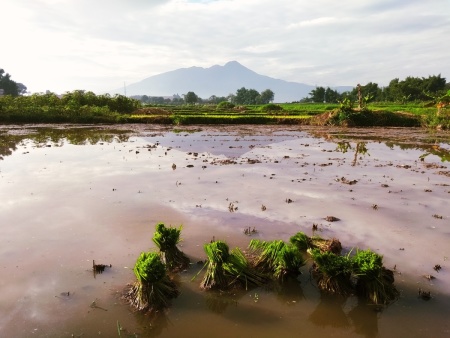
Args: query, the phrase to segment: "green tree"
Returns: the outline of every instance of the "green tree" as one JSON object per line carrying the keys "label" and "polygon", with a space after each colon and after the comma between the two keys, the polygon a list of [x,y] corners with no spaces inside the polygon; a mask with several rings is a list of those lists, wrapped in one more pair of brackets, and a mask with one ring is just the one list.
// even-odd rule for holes
{"label": "green tree", "polygon": [[325,102],[325,93],[326,91],[324,87],[316,87],[316,88],[312,90],[309,94],[313,102],[318,103]]}
{"label": "green tree", "polygon": [[[370,82],[365,85],[360,87],[361,91],[362,98],[365,103],[367,103],[371,101],[381,101],[382,97],[382,90],[379,88],[377,83],[374,83]],[[351,98],[357,101],[358,97],[358,89],[354,87],[350,94]]]}
{"label": "green tree", "polygon": [[324,97],[325,97],[324,101],[328,103],[338,103],[341,98],[341,96],[337,91],[327,87],[325,91],[325,93]]}
{"label": "green tree", "polygon": [[184,95],[184,97],[185,103],[190,104],[194,104],[198,102],[199,101],[199,97],[193,92],[191,91]]}
{"label": "green tree", "polygon": [[2,69],[0,67],[0,89],[3,89],[3,94],[5,95],[18,96],[19,92],[17,84],[15,81],[11,80],[11,76]]}
{"label": "green tree", "polygon": [[231,98],[234,100],[232,102],[236,104],[242,104],[249,105],[256,104],[260,103],[261,97],[260,98],[260,93],[254,89],[246,89],[245,87],[241,87],[243,88],[238,89],[235,96]]}
{"label": "green tree", "polygon": [[274,99],[274,93],[272,90],[268,89],[267,89],[263,91],[262,91],[260,95],[260,103],[263,104],[267,104],[273,101]]}

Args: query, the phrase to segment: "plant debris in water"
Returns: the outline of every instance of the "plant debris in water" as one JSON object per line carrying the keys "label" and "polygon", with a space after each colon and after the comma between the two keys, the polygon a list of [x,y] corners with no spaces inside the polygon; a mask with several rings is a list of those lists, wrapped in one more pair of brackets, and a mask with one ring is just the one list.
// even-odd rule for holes
{"label": "plant debris in water", "polygon": [[178,249],[177,245],[181,240],[181,235],[182,225],[178,228],[172,227],[166,227],[163,222],[156,225],[156,230],[153,237],[153,241],[156,245],[159,248],[162,260],[166,265],[169,270],[174,272],[181,271],[185,269],[189,266],[190,260],[183,252]]}
{"label": "plant debris in water", "polygon": [[111,268],[112,266],[111,264],[107,265],[103,264],[97,264],[96,265],[95,260],[93,260],[93,270],[94,278],[95,278],[97,274],[101,274],[106,270],[104,269],[108,267]]}

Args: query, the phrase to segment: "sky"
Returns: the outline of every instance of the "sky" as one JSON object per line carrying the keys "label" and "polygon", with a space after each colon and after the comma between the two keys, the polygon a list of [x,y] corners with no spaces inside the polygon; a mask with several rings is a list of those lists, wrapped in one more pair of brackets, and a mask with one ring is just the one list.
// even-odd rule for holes
{"label": "sky", "polygon": [[260,74],[279,79],[319,86],[353,86],[373,82],[385,87],[394,78],[404,79],[408,76],[423,77],[440,74],[450,83],[450,0],[244,0],[0,0],[0,67],[10,74],[13,80],[24,84],[31,93],[50,91],[60,93],[80,89],[101,93],[140,81],[151,76],[181,68],[196,66],[206,68],[235,61]]}

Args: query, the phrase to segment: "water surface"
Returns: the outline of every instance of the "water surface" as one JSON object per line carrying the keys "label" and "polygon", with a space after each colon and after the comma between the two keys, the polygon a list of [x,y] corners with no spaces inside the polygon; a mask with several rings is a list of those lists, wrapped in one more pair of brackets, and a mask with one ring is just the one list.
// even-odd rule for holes
{"label": "water surface", "polygon": [[[249,336],[272,337],[314,336],[319,337],[445,337],[450,335],[450,279],[448,262],[450,237],[450,135],[446,133],[429,133],[419,129],[339,129],[251,126],[174,128],[157,126],[94,127],[2,126],[0,130],[0,267],[0,337],[68,337],[117,336],[118,323],[123,329],[122,336],[157,337]],[[338,237],[347,251],[353,248],[371,249],[383,255],[385,266],[396,270],[396,284],[401,293],[400,300],[379,312],[355,297],[343,298],[321,295],[311,279],[307,265],[297,281],[276,290],[263,288],[227,295],[201,291],[199,286],[202,275],[191,281],[202,266],[195,263],[204,259],[203,246],[213,238],[225,240],[230,246],[245,249],[251,238],[287,240],[299,230],[312,235],[312,224],[317,224],[322,238]],[[176,277],[181,293],[169,310],[153,318],[133,312],[119,297],[126,285],[134,281],[133,266],[140,252],[155,249],[151,239],[157,222],[175,226],[183,225],[181,249],[193,260],[192,268]],[[92,260],[113,266],[95,277],[92,272]],[[418,287],[431,291],[432,299],[426,302],[417,296]],[[242,233],[248,226],[259,231],[251,237]],[[339,222],[326,222],[325,216],[339,217]],[[436,278],[430,282],[422,276],[432,273]],[[239,208],[234,212],[228,211],[229,202]],[[438,273],[432,269],[437,263],[443,267]]]}

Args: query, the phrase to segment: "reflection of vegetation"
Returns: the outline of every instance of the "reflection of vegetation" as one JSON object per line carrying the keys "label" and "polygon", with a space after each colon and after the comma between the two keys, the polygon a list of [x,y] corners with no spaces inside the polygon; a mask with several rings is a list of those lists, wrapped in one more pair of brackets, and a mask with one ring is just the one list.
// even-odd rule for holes
{"label": "reflection of vegetation", "polygon": [[348,312],[348,316],[352,321],[355,329],[355,333],[360,334],[366,337],[371,338],[378,336],[378,312],[364,301],[358,299],[358,304]]}
{"label": "reflection of vegetation", "polygon": [[93,128],[77,128],[67,129],[45,128],[34,128],[31,130],[25,130],[29,133],[13,134],[4,133],[0,134],[0,156],[8,156],[17,150],[17,145],[28,140],[32,142],[34,147],[43,147],[49,144],[49,143],[56,147],[61,146],[66,142],[70,144],[77,145],[96,144],[101,143],[124,142],[128,141],[130,135],[129,131],[108,130]]}
{"label": "reflection of vegetation", "polygon": [[210,311],[219,314],[223,313],[230,305],[236,306],[237,304],[237,300],[232,298],[229,294],[221,292],[217,292],[217,293],[213,291],[214,292],[208,292],[206,295],[205,301],[207,306]]}
{"label": "reflection of vegetation", "polygon": [[16,151],[17,149],[16,145],[22,140],[16,141],[17,136],[13,138],[8,137],[7,135],[1,134],[0,137],[0,160],[3,159],[3,156],[7,156],[12,155],[13,151]]}
{"label": "reflection of vegetation", "polygon": [[314,311],[310,314],[309,319],[315,324],[322,327],[329,326],[337,328],[341,327],[341,328],[350,326],[350,322],[346,314],[343,309],[346,299],[339,297],[331,297],[330,295],[323,293],[321,296],[320,301],[318,305]]}
{"label": "reflection of vegetation", "polygon": [[305,296],[299,280],[296,278],[287,278],[281,283],[274,283],[273,286],[276,293],[277,299],[284,303],[291,304],[291,305],[305,299]]}
{"label": "reflection of vegetation", "polygon": [[126,330],[122,329],[120,337],[134,337],[132,338],[141,337],[157,337],[161,335],[163,331],[169,327],[170,322],[165,311],[160,311],[149,314],[145,313],[138,312],[135,314],[139,327],[139,331],[137,332],[131,333]]}
{"label": "reflection of vegetation", "polygon": [[[368,152],[367,146],[367,142],[357,142],[354,149],[355,151],[354,158],[352,164],[352,166],[356,166],[357,162],[358,155],[366,155],[366,153],[369,157],[370,155]],[[348,151],[353,149],[349,141],[342,141],[342,142],[338,142],[336,150],[345,153]]]}
{"label": "reflection of vegetation", "polygon": [[402,150],[414,149],[427,151],[418,158],[424,160],[427,156],[432,155],[438,156],[442,162],[446,162],[446,161],[450,162],[450,151],[435,144],[431,145],[425,144],[416,144],[402,143],[386,142],[385,144],[392,150],[396,145]]}
{"label": "reflection of vegetation", "polygon": [[343,311],[346,307],[346,299],[333,297],[328,294],[321,294],[320,302],[314,311],[310,314],[309,318],[311,322],[321,327],[327,326],[339,328],[345,328],[352,325],[354,328],[354,332],[365,337],[370,338],[378,336],[378,316],[379,312],[363,300],[358,300],[356,305],[347,312]]}

